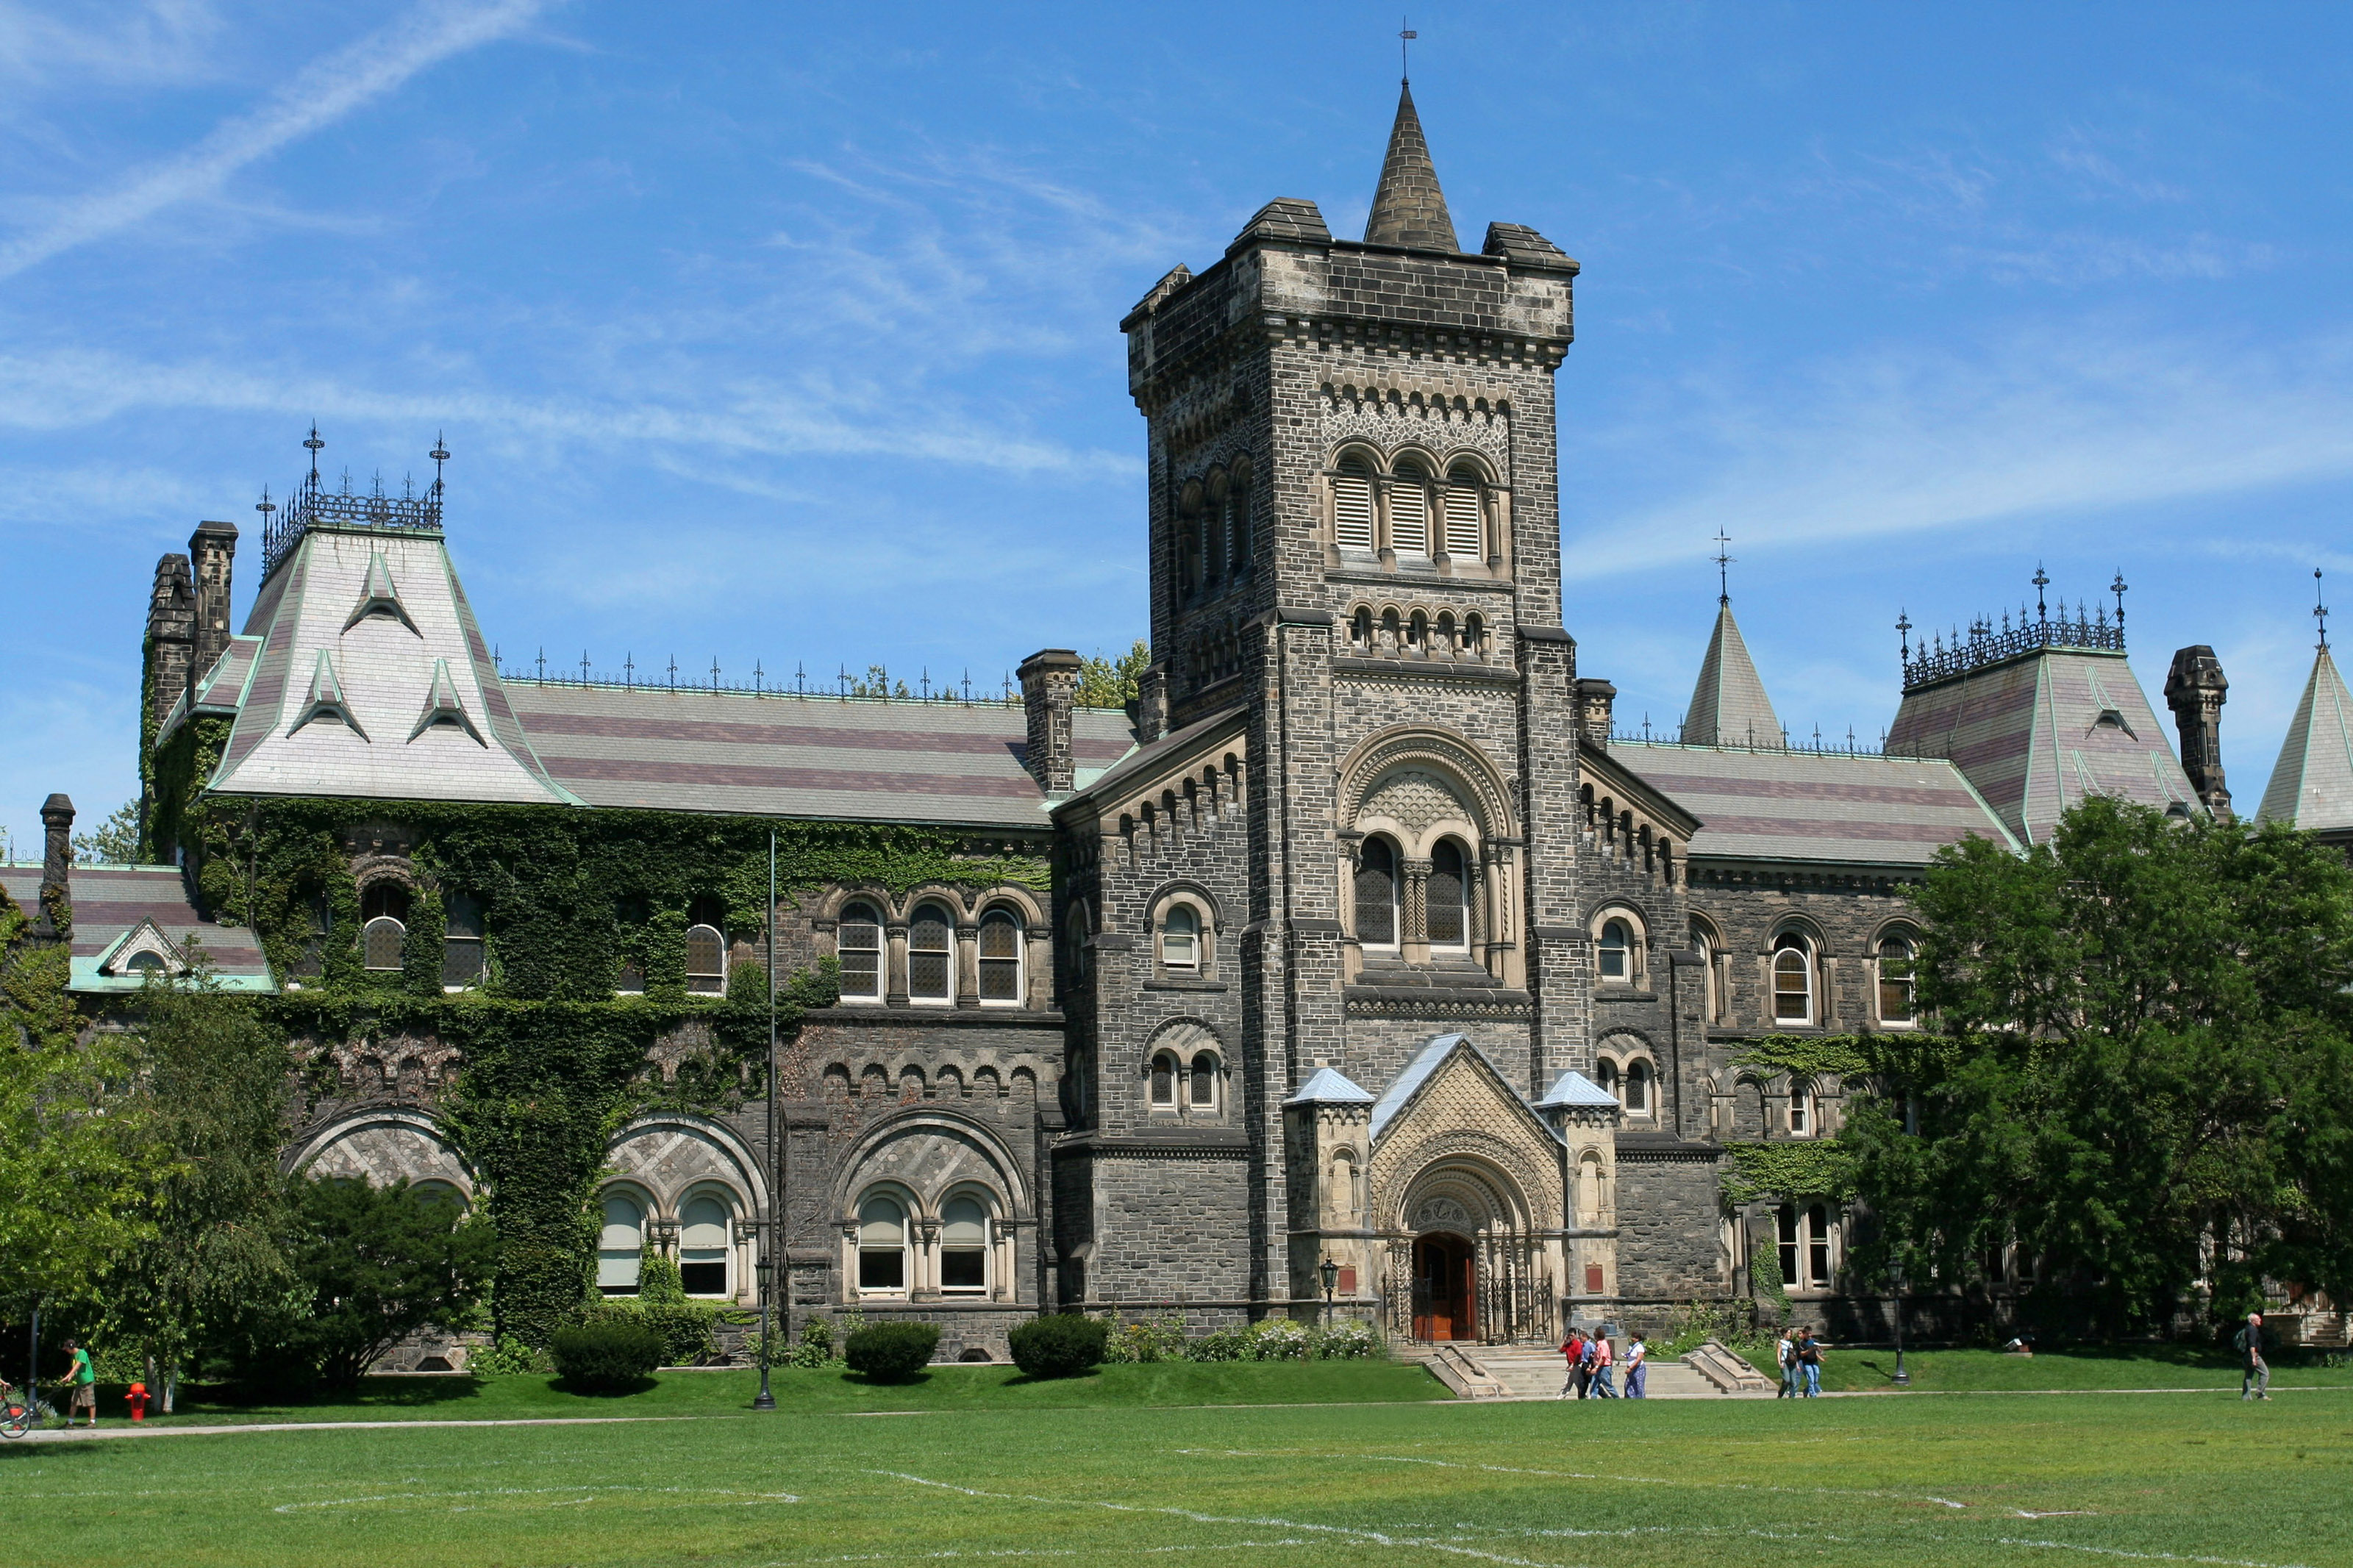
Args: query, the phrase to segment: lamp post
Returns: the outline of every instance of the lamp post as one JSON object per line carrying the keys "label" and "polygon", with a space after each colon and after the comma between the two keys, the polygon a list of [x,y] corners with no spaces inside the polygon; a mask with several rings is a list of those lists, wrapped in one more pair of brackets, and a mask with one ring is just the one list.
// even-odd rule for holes
{"label": "lamp post", "polygon": [[1905,1276],[1899,1270],[1892,1282],[1895,1301],[1894,1324],[1895,1366],[1892,1381],[1895,1386],[1908,1386],[1910,1380],[1905,1367],[1904,1341],[1905,1281]]}
{"label": "lamp post", "polygon": [[1340,1268],[1336,1261],[1326,1256],[1320,1264],[1318,1269],[1325,1299],[1324,1327],[1328,1329],[1333,1321],[1333,1300]]}
{"label": "lamp post", "polygon": [[766,1140],[771,1181],[768,1223],[760,1229],[760,1256],[755,1267],[761,1296],[760,1362],[761,1385],[752,1407],[756,1411],[773,1411],[776,1406],[770,1384],[770,1363],[773,1358],[771,1300],[776,1268],[776,1256],[785,1209],[775,1177],[781,1164],[777,1158],[777,1057],[776,910],[776,849],[775,830],[771,828],[768,860],[768,898],[765,910],[768,1026],[766,1065]]}
{"label": "lamp post", "polygon": [[763,1232],[763,1255],[755,1265],[762,1301],[760,1341],[760,1388],[752,1406],[755,1411],[774,1411],[776,1403],[770,1384],[770,1363],[773,1358],[773,1342],[770,1336],[770,1289],[775,1269],[773,1260],[766,1255],[765,1236]]}

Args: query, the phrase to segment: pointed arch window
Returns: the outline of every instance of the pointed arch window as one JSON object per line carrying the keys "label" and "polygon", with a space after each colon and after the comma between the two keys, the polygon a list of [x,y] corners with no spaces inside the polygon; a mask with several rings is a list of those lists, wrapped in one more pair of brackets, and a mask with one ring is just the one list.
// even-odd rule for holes
{"label": "pointed arch window", "polygon": [[364,968],[373,972],[398,972],[402,967],[402,954],[411,899],[407,889],[396,882],[379,881],[366,888],[362,899]]}
{"label": "pointed arch window", "polygon": [[1777,940],[1772,963],[1775,1022],[1788,1024],[1811,1024],[1815,1018],[1813,966],[1811,946],[1801,934],[1787,933]]}
{"label": "pointed arch window", "polygon": [[1410,465],[1399,468],[1389,489],[1389,529],[1391,547],[1399,559],[1423,559],[1430,555],[1429,492],[1427,474],[1419,468]]}
{"label": "pointed arch window", "polygon": [[837,929],[837,944],[842,1000],[848,1001],[881,1001],[882,994],[882,933],[881,919],[873,906],[859,900],[844,907]]}
{"label": "pointed arch window", "polygon": [[1373,483],[1370,468],[1361,458],[1352,456],[1342,460],[1332,480],[1335,516],[1334,539],[1339,548],[1369,551],[1374,548]]}
{"label": "pointed arch window", "polygon": [[1425,892],[1425,904],[1429,940],[1433,950],[1468,952],[1470,935],[1470,867],[1463,846],[1457,840],[1450,838],[1440,840],[1432,849],[1430,868]]}
{"label": "pointed arch window", "polygon": [[1012,911],[999,907],[985,913],[977,934],[979,999],[984,1005],[1017,1006],[1022,999],[1022,925]]}
{"label": "pointed arch window", "polygon": [[1910,1025],[1916,1020],[1916,1003],[1914,943],[1906,937],[1899,934],[1884,937],[1878,945],[1878,994],[1880,1019],[1883,1024]]}
{"label": "pointed arch window", "polygon": [[953,922],[947,910],[940,906],[926,904],[917,910],[909,926],[909,996],[918,1004],[943,1005],[953,1002]]}
{"label": "pointed arch window", "polygon": [[1393,948],[1398,944],[1398,883],[1396,848],[1387,838],[1376,836],[1363,840],[1355,879],[1355,897],[1357,936],[1363,947]]}
{"label": "pointed arch window", "polygon": [[1483,561],[1487,554],[1480,479],[1476,470],[1466,465],[1458,467],[1451,473],[1444,503],[1444,537],[1446,552],[1454,559]]}
{"label": "pointed arch window", "polygon": [[859,1290],[868,1293],[901,1293],[906,1289],[908,1274],[906,1254],[908,1228],[906,1209],[896,1198],[884,1193],[869,1195],[860,1205],[857,1242]]}

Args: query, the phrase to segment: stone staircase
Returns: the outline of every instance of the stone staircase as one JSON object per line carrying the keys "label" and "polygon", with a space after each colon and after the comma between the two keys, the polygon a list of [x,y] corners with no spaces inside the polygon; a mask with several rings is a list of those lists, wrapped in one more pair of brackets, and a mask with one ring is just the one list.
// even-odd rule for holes
{"label": "stone staircase", "polygon": [[[1469,1362],[1478,1376],[1465,1379],[1471,1390],[1457,1388],[1458,1397],[1557,1398],[1565,1379],[1565,1362],[1557,1351],[1539,1345],[1451,1345],[1434,1348],[1454,1364]],[[1683,1399],[1771,1396],[1773,1385],[1749,1367],[1746,1383],[1729,1363],[1746,1364],[1711,1342],[1683,1361],[1651,1361],[1647,1379],[1647,1398]],[[1715,1353],[1698,1365],[1694,1361],[1711,1350]],[[1622,1394],[1623,1372],[1620,1367],[1615,1380]],[[1441,1379],[1453,1387],[1456,1382],[1440,1373]]]}

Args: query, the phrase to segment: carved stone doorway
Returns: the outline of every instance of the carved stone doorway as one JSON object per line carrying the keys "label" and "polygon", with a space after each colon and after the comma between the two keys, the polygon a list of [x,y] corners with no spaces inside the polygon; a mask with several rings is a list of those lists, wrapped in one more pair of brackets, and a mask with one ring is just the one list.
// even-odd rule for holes
{"label": "carved stone doorway", "polygon": [[1431,1232],[1415,1238],[1413,1287],[1414,1340],[1425,1342],[1476,1341],[1479,1337],[1475,1252],[1470,1238],[1450,1232]]}

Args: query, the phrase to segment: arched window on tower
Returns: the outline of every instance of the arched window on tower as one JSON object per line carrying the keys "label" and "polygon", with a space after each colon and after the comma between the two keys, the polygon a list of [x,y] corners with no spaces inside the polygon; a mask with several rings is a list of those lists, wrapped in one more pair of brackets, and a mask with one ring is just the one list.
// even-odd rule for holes
{"label": "arched window on tower", "polygon": [[1212,1052],[1203,1051],[1196,1054],[1191,1062],[1188,1098],[1188,1108],[1197,1112],[1211,1112],[1216,1110],[1218,1102],[1218,1059]]}
{"label": "arched window on tower", "polygon": [[837,929],[837,944],[842,1000],[849,1001],[880,1001],[882,997],[882,931],[880,916],[872,906],[863,901],[853,901],[841,910]]}
{"label": "arched window on tower", "polygon": [[1899,934],[1884,937],[1878,945],[1878,995],[1880,1020],[1883,1024],[1909,1025],[1915,1021],[1916,1011],[1914,944],[1907,937]]}
{"label": "arched window on tower", "polygon": [[1343,550],[1371,551],[1374,547],[1373,481],[1369,466],[1359,457],[1351,455],[1341,461],[1331,481],[1334,502],[1334,538],[1336,545]]}
{"label": "arched window on tower", "polygon": [[396,972],[401,969],[406,924],[411,903],[409,890],[397,882],[380,880],[368,886],[362,897],[364,967],[372,972]]}
{"label": "arched window on tower", "polygon": [[1359,864],[1355,878],[1356,931],[1361,946],[1389,950],[1398,945],[1398,884],[1396,849],[1386,837],[1376,836],[1366,838],[1360,847]]}
{"label": "arched window on tower", "polygon": [[1788,932],[1776,940],[1772,966],[1775,1019],[1777,1023],[1811,1024],[1814,1020],[1813,968],[1810,944],[1799,933]]}
{"label": "arched window on tower", "polygon": [[1635,978],[1635,945],[1630,926],[1624,919],[1613,918],[1604,922],[1599,948],[1599,976],[1605,983],[1630,984]]}
{"label": "arched window on tower", "polygon": [[884,1193],[869,1195],[860,1206],[858,1232],[858,1289],[864,1293],[902,1293],[907,1289],[906,1244],[908,1228],[906,1212],[897,1199]]}
{"label": "arched window on tower", "polygon": [[1173,1110],[1178,1108],[1178,1087],[1180,1069],[1177,1058],[1173,1053],[1164,1051],[1155,1054],[1151,1060],[1149,1073],[1149,1103],[1153,1109]]}
{"label": "arched window on tower", "polygon": [[1456,561],[1484,561],[1487,555],[1480,477],[1474,466],[1459,463],[1451,472],[1445,494],[1444,515],[1445,550]]}
{"label": "arched window on tower", "polygon": [[1168,906],[1163,919],[1160,946],[1162,966],[1171,971],[1187,974],[1198,973],[1200,966],[1200,922],[1198,913],[1188,904],[1176,901]]}
{"label": "arched window on tower", "polygon": [[731,1250],[731,1215],[727,1205],[707,1192],[691,1198],[681,1212],[679,1269],[684,1292],[691,1296],[723,1297],[729,1294],[728,1263]]}
{"label": "arched window on tower", "polygon": [[1433,847],[1425,900],[1429,941],[1434,951],[1468,952],[1470,939],[1470,880],[1468,858],[1460,841],[1446,837]]}
{"label": "arched window on tower", "polygon": [[1399,464],[1389,489],[1389,531],[1392,550],[1399,559],[1426,559],[1430,553],[1428,474],[1418,464]]}
{"label": "arched window on tower", "polygon": [[1624,1108],[1630,1115],[1646,1116],[1651,1114],[1652,1071],[1648,1062],[1638,1059],[1628,1064],[1625,1079]]}

